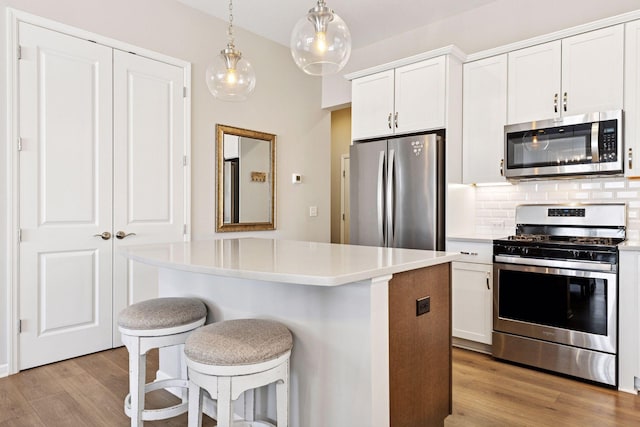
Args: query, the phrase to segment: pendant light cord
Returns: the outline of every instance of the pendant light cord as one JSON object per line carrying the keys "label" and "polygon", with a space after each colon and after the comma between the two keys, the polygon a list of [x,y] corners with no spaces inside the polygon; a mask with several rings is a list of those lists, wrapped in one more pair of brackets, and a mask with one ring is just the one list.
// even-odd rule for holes
{"label": "pendant light cord", "polygon": [[233,27],[233,7],[232,0],[230,0],[229,3],[229,15],[228,36],[228,43],[230,46],[234,46]]}

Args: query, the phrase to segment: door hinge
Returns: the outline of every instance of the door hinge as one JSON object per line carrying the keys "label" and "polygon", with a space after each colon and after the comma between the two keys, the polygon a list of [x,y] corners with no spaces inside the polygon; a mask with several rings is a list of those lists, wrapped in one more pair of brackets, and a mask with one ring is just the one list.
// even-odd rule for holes
{"label": "door hinge", "polygon": [[20,60],[22,59],[21,45],[20,47],[18,44],[17,51],[17,59]]}
{"label": "door hinge", "polygon": [[187,224],[183,224],[183,235],[187,235]]}
{"label": "door hinge", "polygon": [[22,242],[22,230],[20,229],[18,229],[18,241],[19,243]]}
{"label": "door hinge", "polygon": [[183,166],[187,166],[188,162],[187,156],[185,156],[187,155],[183,156]]}
{"label": "door hinge", "polygon": [[17,142],[17,148],[19,152],[22,151],[22,138],[18,137]]}
{"label": "door hinge", "polygon": [[187,87],[185,86],[183,86],[183,98],[186,98],[187,96]]}
{"label": "door hinge", "polygon": [[19,334],[22,333],[22,319],[19,319],[17,323],[17,331]]}
{"label": "door hinge", "polygon": [[346,171],[343,170],[342,172],[342,176],[343,178],[346,177]]}
{"label": "door hinge", "polygon": [[342,220],[345,221],[345,215],[346,214],[342,213]]}

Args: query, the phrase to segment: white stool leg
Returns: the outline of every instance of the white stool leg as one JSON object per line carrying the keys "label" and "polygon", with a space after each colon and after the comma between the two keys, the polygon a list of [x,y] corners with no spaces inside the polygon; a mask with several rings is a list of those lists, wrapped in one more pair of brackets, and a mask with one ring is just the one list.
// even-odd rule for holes
{"label": "white stool leg", "polygon": [[233,403],[231,399],[231,377],[218,377],[217,380],[218,384],[217,403],[217,427],[232,427],[233,423]]}
{"label": "white stool leg", "polygon": [[276,393],[277,415],[277,427],[288,427],[289,403],[289,361],[287,361],[285,367],[284,378],[276,383]]}
{"label": "white stool leg", "polygon": [[131,407],[131,427],[143,426],[142,415],[142,411],[144,410],[145,402],[146,364],[146,353],[140,354],[140,338],[138,337],[128,340],[127,348],[129,353],[129,379]]}
{"label": "white stool leg", "polygon": [[202,389],[198,385],[191,381],[189,383],[189,396],[188,419],[188,427],[201,427],[202,423],[202,414],[203,396]]}
{"label": "white stool leg", "polygon": [[[181,344],[179,347],[178,355],[180,363],[180,378],[187,380],[188,378],[188,374],[185,357],[184,352],[184,344]],[[182,403],[188,402],[188,389],[182,387],[181,393],[181,397]]]}

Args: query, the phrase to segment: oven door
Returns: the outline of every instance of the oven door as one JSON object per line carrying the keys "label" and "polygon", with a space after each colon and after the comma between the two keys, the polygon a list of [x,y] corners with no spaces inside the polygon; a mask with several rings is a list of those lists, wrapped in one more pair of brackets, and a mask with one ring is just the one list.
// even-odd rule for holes
{"label": "oven door", "polygon": [[494,330],[521,336],[583,348],[615,354],[617,339],[617,274],[613,272],[601,272],[504,263],[494,263]]}

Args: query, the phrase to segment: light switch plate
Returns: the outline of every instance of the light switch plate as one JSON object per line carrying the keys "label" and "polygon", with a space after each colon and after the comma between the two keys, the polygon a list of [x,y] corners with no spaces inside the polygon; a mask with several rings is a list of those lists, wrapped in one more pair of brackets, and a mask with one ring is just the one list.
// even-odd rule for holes
{"label": "light switch plate", "polygon": [[296,184],[300,184],[302,181],[301,174],[295,173],[293,173],[292,176],[292,183]]}
{"label": "light switch plate", "polygon": [[309,216],[312,217],[317,217],[318,215],[318,213],[317,206],[310,206],[309,209]]}

